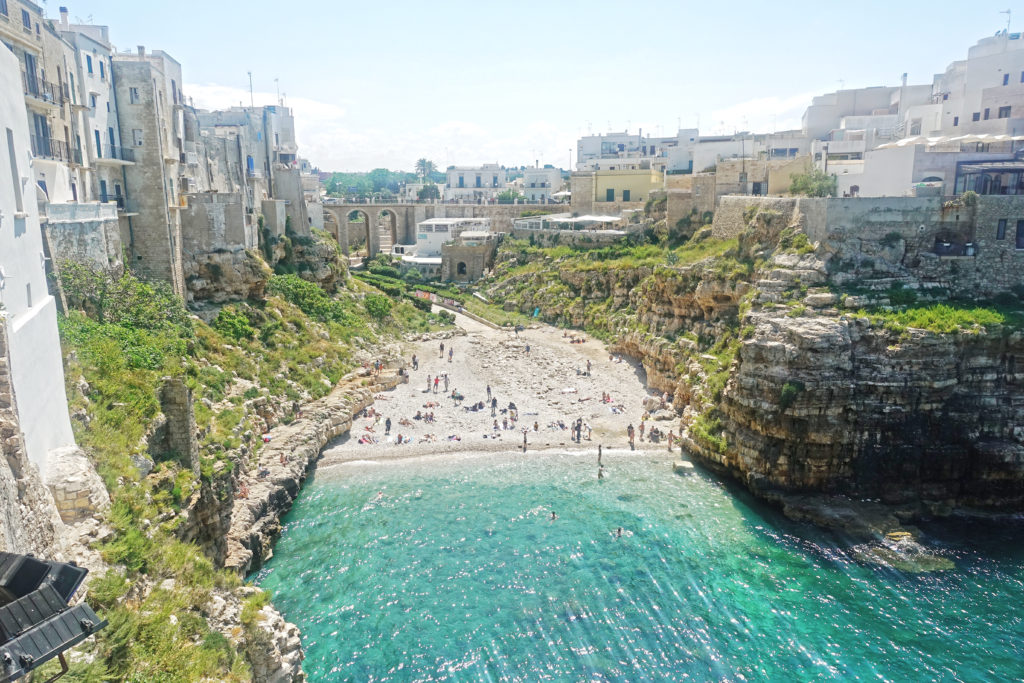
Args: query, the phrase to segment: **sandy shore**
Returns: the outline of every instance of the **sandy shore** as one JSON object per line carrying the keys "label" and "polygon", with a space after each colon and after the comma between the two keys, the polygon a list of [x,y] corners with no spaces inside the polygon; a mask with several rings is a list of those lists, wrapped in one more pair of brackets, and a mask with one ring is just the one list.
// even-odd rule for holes
{"label": "sandy shore", "polygon": [[[355,418],[351,432],[325,448],[319,467],[359,459],[418,456],[435,453],[481,451],[522,451],[523,428],[527,429],[528,450],[555,449],[596,451],[599,443],[607,451],[628,451],[627,424],[639,425],[646,396],[643,370],[625,360],[611,361],[604,343],[590,338],[583,344],[574,344],[557,329],[542,324],[517,334],[493,329],[460,315],[456,322],[468,335],[446,340],[443,358],[439,353],[439,341],[410,343],[407,358],[416,353],[420,368],[411,372],[410,382],[378,395],[373,407],[382,417]],[[578,445],[571,440],[571,431],[557,427],[558,420],[568,426],[579,417],[592,428],[591,438]],[[502,429],[504,414],[500,411],[513,401],[520,417],[514,428]],[[442,379],[436,392],[427,389],[428,377],[448,373],[448,392]],[[637,450],[666,450],[665,442],[654,444],[637,440]],[[498,402],[498,412],[493,418],[487,396],[487,385]],[[412,419],[418,413],[434,412],[434,423]],[[486,409],[475,413],[464,409],[479,401],[487,403]],[[459,407],[450,396],[454,389],[466,397]],[[672,421],[657,423],[666,432],[677,425]],[[413,439],[411,443],[397,444],[397,434]],[[362,436],[377,438],[377,443],[358,443]],[[385,435],[385,417],[392,420],[390,435]],[[602,391],[611,395],[612,403],[601,403]],[[589,377],[585,373],[588,359],[592,363]],[[447,351],[455,348],[451,363]],[[399,424],[404,417],[412,424]],[[462,440],[449,440],[453,434]]]}

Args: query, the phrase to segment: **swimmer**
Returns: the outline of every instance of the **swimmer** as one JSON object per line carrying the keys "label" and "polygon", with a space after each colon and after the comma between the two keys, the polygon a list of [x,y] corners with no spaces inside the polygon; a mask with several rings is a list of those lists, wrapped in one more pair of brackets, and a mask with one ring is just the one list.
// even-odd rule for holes
{"label": "swimmer", "polygon": [[621,538],[622,536],[623,531],[622,527],[620,527],[617,529],[616,536],[617,538]]}
{"label": "swimmer", "polygon": [[551,513],[551,521],[555,521],[557,518],[556,512],[552,510]]}

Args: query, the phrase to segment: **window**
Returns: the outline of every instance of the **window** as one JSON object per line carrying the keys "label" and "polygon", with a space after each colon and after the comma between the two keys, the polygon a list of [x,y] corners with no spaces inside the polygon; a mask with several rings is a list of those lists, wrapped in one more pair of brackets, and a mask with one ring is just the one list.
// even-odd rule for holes
{"label": "window", "polygon": [[26,10],[22,9],[22,20],[23,26],[26,30],[31,31],[31,18],[30,13]]}
{"label": "window", "polygon": [[976,122],[980,120],[980,113],[975,111],[972,115],[972,122]]}
{"label": "window", "polygon": [[1011,112],[1011,106],[1001,106],[998,111],[998,115],[997,115],[999,119],[1010,118]]}
{"label": "window", "polygon": [[958,116],[954,116],[953,121],[953,127],[957,127],[959,122],[959,118]]}
{"label": "window", "polygon": [[629,202],[630,200],[631,195],[631,191],[627,189],[624,189],[622,193],[622,201],[625,202]]}
{"label": "window", "polygon": [[990,109],[985,107],[984,112],[984,120],[989,120],[990,118]]}
{"label": "window", "polygon": [[133,145],[138,146],[143,146],[143,131],[140,129],[133,129],[132,132]]}
{"label": "window", "polygon": [[91,55],[86,55],[86,67],[88,75],[93,73],[93,64]]}
{"label": "window", "polygon": [[95,143],[96,147],[95,152],[97,158],[102,158],[102,154],[101,139],[99,130],[94,130],[94,135]]}
{"label": "window", "polygon": [[1003,79],[1002,84],[1004,86],[1008,85],[1009,79],[1009,75],[1008,73],[1003,75]]}
{"label": "window", "polygon": [[94,109],[97,107],[97,95],[93,94],[90,94],[90,107]]}
{"label": "window", "polygon": [[1007,219],[999,219],[997,226],[996,239],[1001,240],[1005,239],[1007,224]]}
{"label": "window", "polygon": [[131,104],[138,104],[140,100],[138,91],[137,87],[129,87],[129,100]]}
{"label": "window", "polygon": [[105,77],[105,66],[103,61],[102,60],[98,60],[99,71],[101,80],[106,78]]}
{"label": "window", "polygon": [[1015,245],[1016,249],[1024,249],[1024,220],[1018,220],[1016,226],[1016,241]]}
{"label": "window", "polygon": [[614,189],[610,188],[609,187],[606,191],[606,201],[611,202],[615,201],[614,200],[615,194]]}

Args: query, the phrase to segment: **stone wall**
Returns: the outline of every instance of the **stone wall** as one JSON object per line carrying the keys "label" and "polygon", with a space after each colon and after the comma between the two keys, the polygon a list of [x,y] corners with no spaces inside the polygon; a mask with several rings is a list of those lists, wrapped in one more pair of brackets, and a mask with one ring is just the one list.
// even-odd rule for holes
{"label": "stone wall", "polygon": [[[493,267],[497,241],[493,241],[477,246],[469,246],[453,244],[442,246],[442,264],[441,281],[469,282],[476,281],[483,277],[485,271]],[[461,273],[459,267],[460,263],[464,266]]]}
{"label": "stone wall", "polygon": [[264,229],[269,231],[270,236],[280,237],[285,235],[286,225],[286,208],[283,200],[263,200],[261,204],[261,209],[264,220]]}
{"label": "stone wall", "polygon": [[182,248],[186,257],[218,250],[238,251],[247,247],[244,210],[241,194],[209,192],[189,195],[189,207],[181,210],[182,235],[183,239]]}
{"label": "stone wall", "polygon": [[59,265],[66,260],[88,264],[101,271],[112,271],[116,276],[123,269],[122,250],[116,205],[112,203],[102,204],[47,204],[47,222],[43,225],[44,236],[48,244],[55,269],[59,272]]}
{"label": "stone wall", "polygon": [[6,321],[0,312],[0,550],[8,552],[31,553],[41,557],[59,559],[60,542],[64,529],[51,493],[42,482],[38,468],[29,460],[22,434],[12,376]]}
{"label": "stone wall", "polygon": [[200,474],[196,423],[194,413],[192,390],[178,377],[163,377],[159,396],[163,415],[165,420],[163,425],[149,441],[149,450],[156,457],[172,457],[180,463],[182,467],[191,469],[196,476]]}
{"label": "stone wall", "polygon": [[[941,197],[895,198],[843,198],[825,200],[824,215],[806,221],[804,229],[811,241],[820,242],[825,253],[831,258],[830,268],[838,284],[898,278],[907,286],[937,291],[940,295],[962,298],[991,298],[1024,282],[1024,249],[1018,249],[1016,243],[1017,221],[1024,220],[1024,196],[979,196],[975,206],[950,205]],[[1000,220],[1005,220],[1005,235],[1000,239],[997,235]]]}
{"label": "stone wall", "polygon": [[569,230],[547,229],[532,229],[514,228],[511,235],[517,239],[528,240],[532,238],[537,246],[545,247],[559,245],[567,245],[582,248],[607,246],[614,243],[630,232],[619,230]]}

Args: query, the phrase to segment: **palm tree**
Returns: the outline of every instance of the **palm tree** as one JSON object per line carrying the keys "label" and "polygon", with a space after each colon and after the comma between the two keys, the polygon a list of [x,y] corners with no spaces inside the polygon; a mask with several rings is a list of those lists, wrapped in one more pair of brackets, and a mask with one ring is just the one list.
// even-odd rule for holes
{"label": "palm tree", "polygon": [[436,171],[436,167],[433,162],[425,158],[421,158],[415,163],[416,172],[421,178],[426,179],[434,172]]}

